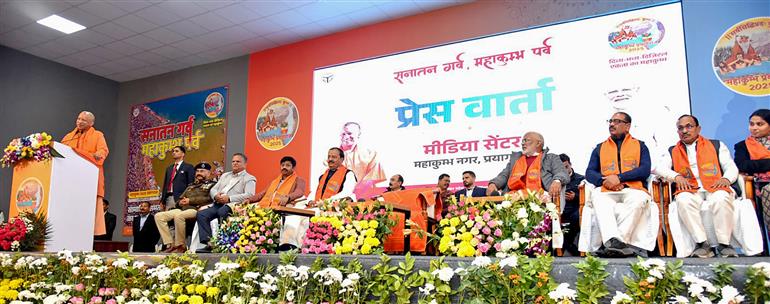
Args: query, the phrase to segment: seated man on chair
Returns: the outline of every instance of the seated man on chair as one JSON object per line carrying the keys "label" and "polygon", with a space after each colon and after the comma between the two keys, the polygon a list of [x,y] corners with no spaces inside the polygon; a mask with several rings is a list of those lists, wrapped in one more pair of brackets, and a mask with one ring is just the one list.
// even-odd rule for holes
{"label": "seated man on chair", "polygon": [[468,197],[482,197],[486,196],[486,188],[480,187],[476,187],[475,184],[476,174],[472,171],[466,171],[462,173],[462,177],[464,188],[456,192],[455,195],[459,202],[461,196]]}
{"label": "seated man on chair", "polygon": [[212,235],[211,224],[212,219],[218,219],[220,223],[226,219],[232,211],[231,207],[227,205],[246,202],[254,195],[256,184],[256,178],[245,171],[247,160],[245,155],[241,153],[235,153],[232,157],[232,171],[224,173],[216,184],[210,191],[210,196],[215,202],[208,207],[205,207],[198,211],[196,219],[199,231],[199,239],[201,244],[207,244],[205,248],[195,251],[202,253],[211,252],[212,247],[208,244]]}
{"label": "seated man on chair", "polygon": [[528,132],[523,136],[522,143],[522,152],[512,152],[509,162],[505,168],[494,178],[490,181],[485,194],[490,195],[499,190],[504,193],[526,189],[534,191],[541,190],[545,190],[549,192],[552,197],[560,196],[562,185],[566,185],[569,181],[569,176],[557,154],[548,153],[548,149],[544,149],[544,139],[542,135],[536,132]]}
{"label": "seated man on chair", "polygon": [[[203,162],[195,165],[195,179],[180,195],[175,207],[163,212],[158,212],[155,216],[156,223],[162,240],[165,247],[164,253],[182,253],[186,252],[186,221],[189,219],[195,219],[199,208],[212,203],[213,201],[209,194],[211,189],[216,183],[209,180],[212,168],[210,164]],[[168,223],[173,220],[175,231],[174,237],[171,234]]]}
{"label": "seated man on chair", "polygon": [[[674,201],[679,220],[696,244],[691,256],[705,258],[714,257],[711,246],[717,246],[721,257],[737,257],[736,250],[730,246],[734,225],[734,190],[729,186],[738,179],[738,169],[725,144],[717,140],[710,140],[700,135],[699,119],[691,115],[682,115],[677,121],[677,130],[680,140],[676,145],[669,148],[669,153],[664,156],[655,173],[675,183]],[[706,230],[701,215],[703,211],[711,214],[718,244],[709,244]],[[677,250],[684,250],[682,244],[677,244]],[[674,235],[674,240],[681,239]]]}
{"label": "seated man on chair", "polygon": [[390,178],[389,185],[384,192],[401,191],[406,189],[403,185],[404,181],[403,177],[399,174],[395,174],[397,175],[394,175]]}
{"label": "seated man on chair", "polygon": [[[637,240],[645,238],[636,235],[646,233],[639,228],[644,217],[645,203],[649,201],[650,197],[645,188],[645,183],[650,174],[651,164],[649,151],[644,143],[632,137],[629,133],[631,118],[627,113],[617,112],[608,120],[610,137],[596,146],[591,155],[585,176],[586,180],[597,187],[592,193],[593,201],[593,208],[606,255],[610,257],[625,257],[641,254],[647,254],[640,248],[634,248],[630,245],[640,247],[644,244],[654,243],[654,236],[652,242]],[[644,248],[644,250],[652,250],[654,248]]]}
{"label": "seated man on chair", "polygon": [[[345,157],[344,153],[341,148],[333,147],[328,150],[327,159],[328,168],[319,178],[319,183],[316,190],[307,196],[313,201],[303,201],[295,203],[295,208],[299,208],[314,209],[318,205],[322,204],[324,200],[333,199],[349,199],[354,201],[357,198],[353,192],[355,188],[357,181],[355,174],[343,165]],[[286,216],[281,231],[279,251],[290,250],[302,246],[302,241],[309,226],[309,222],[307,217],[297,216]]]}
{"label": "seated man on chair", "polygon": [[304,196],[306,185],[305,181],[295,173],[296,161],[292,156],[284,156],[280,161],[281,174],[270,183],[267,188],[249,199],[249,203],[259,203],[260,207],[265,208],[292,205],[295,200]]}

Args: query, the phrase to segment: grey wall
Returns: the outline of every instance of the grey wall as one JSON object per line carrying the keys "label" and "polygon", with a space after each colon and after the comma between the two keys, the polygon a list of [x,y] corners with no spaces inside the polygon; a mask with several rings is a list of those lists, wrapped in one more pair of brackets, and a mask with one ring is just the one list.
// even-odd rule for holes
{"label": "grey wall", "polygon": [[[114,81],[54,62],[5,47],[0,45],[0,91],[3,97],[0,101],[0,151],[13,138],[29,135],[34,132],[48,131],[56,140],[60,140],[65,134],[74,129],[76,117],[81,110],[92,111],[96,117],[95,127],[107,134],[106,139],[112,153],[117,153],[113,148],[118,141],[114,137],[107,135],[115,133],[115,122],[118,112],[115,106],[118,93],[118,83]],[[7,215],[11,190],[12,168],[0,169],[0,207]],[[114,161],[108,158],[106,162],[107,166],[113,165]],[[108,179],[105,187],[120,183],[113,183]]]}
{"label": "grey wall", "polygon": [[244,147],[247,84],[249,56],[242,56],[226,60],[148,78],[123,83],[119,84],[119,92],[115,109],[117,113],[114,122],[115,130],[112,134],[114,144],[109,147],[115,152],[109,156],[110,165],[105,167],[105,176],[107,181],[113,181],[105,191],[111,202],[110,211],[118,216],[118,223],[113,240],[130,240],[132,237],[123,237],[121,233],[122,227],[123,206],[125,201],[125,189],[128,143],[128,118],[130,106],[168,97],[177,96],[186,93],[229,84],[229,90],[227,132],[227,148],[226,155],[242,151]]}

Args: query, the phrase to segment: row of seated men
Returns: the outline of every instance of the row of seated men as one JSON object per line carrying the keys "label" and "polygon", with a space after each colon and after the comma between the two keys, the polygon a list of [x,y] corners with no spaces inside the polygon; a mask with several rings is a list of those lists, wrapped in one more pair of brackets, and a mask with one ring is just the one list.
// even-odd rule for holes
{"label": "row of seated men", "polygon": [[[619,111],[608,120],[610,136],[592,151],[585,178],[595,189],[591,191],[592,203],[588,211],[589,227],[592,220],[600,243],[582,244],[580,249],[613,257],[643,255],[653,249],[657,235],[651,231],[650,201],[646,186],[649,176],[653,173],[675,184],[674,205],[685,232],[693,242],[692,256],[710,257],[716,254],[726,257],[738,256],[731,242],[735,224],[733,218],[736,191],[730,186],[738,180],[738,172],[762,175],[770,170],[770,110],[763,109],[752,113],[749,119],[750,137],[735,145],[736,157],[734,162],[724,143],[702,137],[698,120],[694,116],[684,115],[677,120],[676,127],[680,138],[653,172],[649,152],[645,144],[630,135],[631,116]],[[177,228],[176,238],[172,237],[163,223],[174,219],[176,225],[184,225],[184,219],[196,217],[199,226],[201,244],[207,244],[211,237],[210,220],[217,218],[223,221],[231,211],[229,203],[259,202],[264,206],[285,205],[302,196],[305,182],[292,171],[297,162],[289,156],[281,160],[281,173],[264,191],[254,194],[256,179],[245,171],[246,156],[237,152],[233,157],[233,171],[223,174],[218,183],[200,182],[203,194],[209,189],[204,202],[192,204],[186,193],[166,200],[178,207],[156,215],[167,252],[184,251],[184,229]],[[522,152],[514,151],[506,168],[490,181],[487,189],[474,189],[473,172],[465,172],[463,179],[469,179],[461,193],[469,196],[490,195],[523,189],[546,190],[555,198],[565,189],[565,207],[562,218],[572,227],[567,234],[568,251],[577,231],[577,186],[581,177],[570,169],[568,157],[548,153],[544,138],[536,132],[529,132],[522,138]],[[350,197],[354,199],[355,175],[342,165],[344,154],[338,147],[328,150],[328,168],[320,178],[318,188],[309,197],[293,206],[300,208],[313,208],[315,200]],[[286,220],[280,240],[284,249],[299,246],[307,223],[298,218]],[[442,199],[451,194],[447,189],[450,176],[443,174],[439,177],[438,209]],[[165,190],[174,187],[174,173],[181,165],[175,155],[176,162],[171,168],[169,186],[164,185],[164,194],[176,196],[175,191]],[[762,190],[760,201],[767,211],[770,188],[766,186]],[[402,176],[392,177],[390,190],[401,190]],[[712,218],[713,227],[707,230],[702,215]],[[580,232],[581,238],[591,239],[591,228]],[[707,232],[713,230],[716,235],[710,242]],[[207,246],[202,251],[209,251],[211,247]]]}

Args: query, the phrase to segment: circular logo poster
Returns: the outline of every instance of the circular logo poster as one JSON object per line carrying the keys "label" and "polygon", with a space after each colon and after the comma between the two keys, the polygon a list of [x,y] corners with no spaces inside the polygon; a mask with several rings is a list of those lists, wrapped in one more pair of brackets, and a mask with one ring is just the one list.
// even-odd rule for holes
{"label": "circular logo poster", "polygon": [[276,97],[267,102],[260,111],[257,118],[255,127],[257,140],[266,150],[276,151],[281,149],[288,145],[293,139],[298,129],[299,123],[299,116],[297,108],[293,101],[285,97]]}
{"label": "circular logo poster", "polygon": [[19,211],[30,211],[36,213],[38,212],[42,204],[44,196],[44,189],[41,181],[33,177],[29,177],[22,182],[16,192],[16,205]]}
{"label": "circular logo poster", "polygon": [[757,17],[742,21],[727,29],[714,46],[712,64],[715,74],[721,83],[729,89],[743,95],[757,97],[770,95],[770,17]]}
{"label": "circular logo poster", "polygon": [[633,52],[649,50],[658,45],[663,39],[665,35],[665,28],[663,24],[655,19],[641,17],[624,21],[615,27],[615,30],[609,33],[608,38],[609,45],[616,50],[632,53]]}
{"label": "circular logo poster", "polygon": [[222,111],[224,107],[224,98],[222,94],[218,92],[214,92],[209,94],[206,99],[204,103],[204,111],[208,118],[215,118],[219,116]]}

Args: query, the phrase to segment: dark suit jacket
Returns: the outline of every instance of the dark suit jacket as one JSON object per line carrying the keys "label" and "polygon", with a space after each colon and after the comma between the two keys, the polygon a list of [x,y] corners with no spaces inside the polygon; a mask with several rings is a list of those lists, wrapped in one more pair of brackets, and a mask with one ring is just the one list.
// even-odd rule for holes
{"label": "dark suit jacket", "polygon": [[94,240],[100,240],[111,241],[113,236],[114,231],[116,227],[116,215],[112,214],[113,213],[106,212],[104,216],[105,217],[106,229],[106,234],[104,235],[99,235],[94,237]]}
{"label": "dark suit jacket", "polygon": [[155,245],[159,242],[160,236],[154,218],[154,214],[150,214],[146,221],[142,229],[140,229],[140,216],[138,215],[133,218],[133,231],[134,239],[133,252],[155,252]]}
{"label": "dark suit jacket", "polygon": [[[177,170],[172,187],[172,192],[174,197],[174,201],[178,202],[181,195],[185,190],[188,185],[195,181],[195,170],[192,165],[183,161]],[[171,174],[174,164],[170,164],[165,171],[165,177],[164,177],[161,195],[161,203],[165,204],[167,198],[168,184],[171,178]]]}
{"label": "dark suit jacket", "polygon": [[470,195],[467,194],[467,189],[463,189],[456,192],[455,195],[458,200],[459,200],[461,195],[465,196],[466,197],[481,197],[486,196],[486,193],[487,189],[483,187],[475,187]]}

